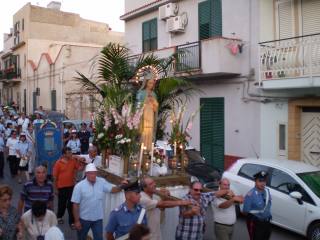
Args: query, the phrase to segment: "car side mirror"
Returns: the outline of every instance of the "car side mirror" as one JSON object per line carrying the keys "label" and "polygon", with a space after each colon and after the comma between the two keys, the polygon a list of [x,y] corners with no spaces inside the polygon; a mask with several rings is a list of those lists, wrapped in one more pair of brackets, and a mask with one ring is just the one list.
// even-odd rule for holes
{"label": "car side mirror", "polygon": [[297,191],[294,191],[289,194],[292,198],[293,198],[297,200],[300,205],[304,204],[303,203],[302,198],[302,194],[301,193]]}

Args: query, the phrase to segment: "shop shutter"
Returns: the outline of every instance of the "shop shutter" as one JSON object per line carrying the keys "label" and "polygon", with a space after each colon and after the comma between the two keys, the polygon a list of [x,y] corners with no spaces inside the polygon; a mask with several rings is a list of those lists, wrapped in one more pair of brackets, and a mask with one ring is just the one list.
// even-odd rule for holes
{"label": "shop shutter", "polygon": [[222,170],[224,169],[224,98],[201,98],[200,101],[201,108],[200,113],[200,147],[201,153],[206,160],[207,163],[212,165]]}
{"label": "shop shutter", "polygon": [[294,37],[294,25],[295,21],[293,9],[293,4],[292,0],[288,0],[284,1],[278,2],[278,19],[279,39],[289,38]]}
{"label": "shop shutter", "polygon": [[303,0],[302,3],[302,33],[303,35],[316,34],[320,33],[320,1],[318,0]]}
{"label": "shop shutter", "polygon": [[52,111],[56,111],[56,104],[57,106],[56,101],[56,90],[52,90],[51,93],[51,107]]}

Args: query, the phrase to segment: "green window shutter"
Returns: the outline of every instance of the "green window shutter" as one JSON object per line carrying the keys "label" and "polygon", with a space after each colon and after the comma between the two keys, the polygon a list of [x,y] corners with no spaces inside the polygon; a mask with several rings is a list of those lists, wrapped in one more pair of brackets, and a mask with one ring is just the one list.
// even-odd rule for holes
{"label": "green window shutter", "polygon": [[211,11],[212,9],[212,16],[211,14],[212,20],[212,35],[210,36],[222,36],[222,7],[221,0],[211,0],[212,2],[212,6]]}
{"label": "green window shutter", "polygon": [[199,40],[207,39],[211,37],[218,36],[222,36],[222,9],[221,0],[206,0],[208,1],[200,2],[198,6],[199,26]]}
{"label": "green window shutter", "polygon": [[158,49],[157,48],[157,19],[152,19],[152,20],[145,22],[143,22],[142,27],[142,42],[143,48],[142,46],[143,52],[154,50]]}
{"label": "green window shutter", "polygon": [[34,112],[37,108],[37,92],[33,92],[33,110]]}
{"label": "green window shutter", "polygon": [[27,110],[26,108],[27,104],[27,94],[26,89],[24,89],[24,93],[23,96],[24,94],[23,99],[23,112],[25,112],[26,114]]}
{"label": "green window shutter", "polygon": [[210,3],[211,3],[210,0],[206,0],[208,1],[200,2],[198,7],[199,25],[199,40],[201,40],[209,38],[211,34],[210,31],[210,25],[211,13],[210,8],[211,10]]}
{"label": "green window shutter", "polygon": [[52,90],[51,93],[51,107],[52,111],[56,111],[56,90]]}
{"label": "green window shutter", "polygon": [[206,160],[206,162],[222,170],[224,169],[224,98],[201,98],[200,101],[201,108],[200,113],[200,149],[202,154]]}

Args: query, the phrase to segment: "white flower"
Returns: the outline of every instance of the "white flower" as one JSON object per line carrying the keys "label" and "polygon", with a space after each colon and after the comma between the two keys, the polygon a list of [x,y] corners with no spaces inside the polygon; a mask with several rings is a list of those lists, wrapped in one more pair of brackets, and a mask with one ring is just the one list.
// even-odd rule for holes
{"label": "white flower", "polygon": [[97,137],[99,139],[103,138],[104,137],[104,133],[99,133]]}
{"label": "white flower", "polygon": [[124,136],[121,134],[119,134],[115,136],[115,139],[120,139]]}
{"label": "white flower", "polygon": [[126,141],[128,143],[132,142],[131,141],[131,139],[127,138]]}

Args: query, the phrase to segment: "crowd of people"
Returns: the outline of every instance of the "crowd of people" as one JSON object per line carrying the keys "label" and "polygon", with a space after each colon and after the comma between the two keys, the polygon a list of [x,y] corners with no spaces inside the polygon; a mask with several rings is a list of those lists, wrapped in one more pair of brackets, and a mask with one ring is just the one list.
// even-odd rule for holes
{"label": "crowd of people", "polygon": [[[173,235],[176,240],[203,240],[205,229],[205,217],[208,206],[212,204],[214,210],[215,234],[217,240],[231,240],[236,219],[235,204],[244,203],[243,211],[247,216],[247,223],[250,240],[263,239],[268,239],[270,235],[271,205],[271,199],[270,194],[265,188],[267,173],[261,171],[255,175],[256,185],[245,197],[235,195],[230,189],[230,182],[224,178],[220,180],[219,190],[214,192],[203,192],[203,183],[196,181],[191,183],[189,191],[181,200],[169,198],[170,194],[166,189],[161,190],[162,198],[156,194],[156,183],[153,178],[145,176],[138,182],[129,183],[124,179],[118,187],[98,176],[97,166],[101,166],[101,157],[96,146],[90,145],[91,131],[84,122],[81,126],[80,132],[73,128],[66,129],[63,136],[64,145],[61,158],[54,163],[52,174],[52,181],[48,178],[47,167],[43,165],[36,166],[35,161],[36,156],[34,132],[34,124],[43,123],[40,114],[32,121],[22,113],[17,119],[3,115],[0,126],[0,177],[3,178],[5,157],[8,163],[12,179],[18,178],[18,182],[23,184],[17,208],[11,205],[13,190],[7,185],[0,185],[0,239],[10,240],[19,239],[35,240],[50,239],[60,240],[65,238],[58,225],[64,224],[64,216],[67,209],[68,223],[71,229],[77,231],[77,239],[86,240],[90,229],[94,240],[113,240],[117,239],[146,240],[161,240],[161,217],[166,208],[179,207],[178,225]],[[124,191],[125,201],[111,212],[106,226],[103,225],[105,202],[105,194],[117,192]],[[54,200],[57,200],[57,208],[54,212]]]}

